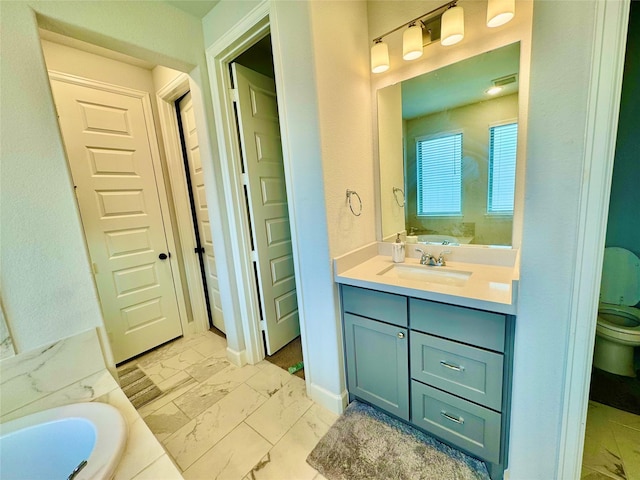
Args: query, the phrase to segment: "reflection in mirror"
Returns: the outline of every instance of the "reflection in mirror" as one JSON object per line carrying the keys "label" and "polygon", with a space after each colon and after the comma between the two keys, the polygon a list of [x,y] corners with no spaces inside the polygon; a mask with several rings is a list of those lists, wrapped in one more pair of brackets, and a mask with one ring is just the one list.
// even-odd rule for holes
{"label": "reflection in mirror", "polygon": [[520,43],[515,43],[378,90],[378,110],[382,237],[386,240],[402,230],[418,235],[418,241],[510,246],[512,242],[518,115],[518,78]]}

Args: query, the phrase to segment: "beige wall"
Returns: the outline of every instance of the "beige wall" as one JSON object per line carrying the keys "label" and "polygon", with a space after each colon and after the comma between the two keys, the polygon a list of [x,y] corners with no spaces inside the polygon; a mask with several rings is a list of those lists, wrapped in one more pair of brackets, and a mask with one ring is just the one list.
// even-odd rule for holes
{"label": "beige wall", "polygon": [[[322,1],[311,3],[311,13],[314,49],[317,95],[318,101],[324,183],[330,251],[330,257],[336,257],[375,240],[375,217],[372,145],[372,114],[370,94],[370,75],[366,24],[367,6],[366,2],[350,1]],[[362,200],[362,214],[357,217],[352,214],[346,203],[346,189],[355,190]],[[354,199],[355,208],[359,207]]]}

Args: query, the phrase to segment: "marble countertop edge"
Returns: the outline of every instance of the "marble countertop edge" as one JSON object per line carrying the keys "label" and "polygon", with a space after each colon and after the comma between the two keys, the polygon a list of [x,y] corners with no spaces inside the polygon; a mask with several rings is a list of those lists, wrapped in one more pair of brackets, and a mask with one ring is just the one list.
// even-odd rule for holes
{"label": "marble countertop edge", "polygon": [[[395,264],[388,255],[377,255],[366,257],[366,253],[371,253],[372,249],[368,246],[364,250],[357,253],[357,261],[336,259],[334,279],[338,283],[381,291],[471,308],[514,315],[517,308],[517,294],[519,282],[517,265],[509,266],[449,261],[446,267],[432,267],[420,266],[418,258],[406,258],[405,263]],[[449,270],[470,272],[472,274],[463,286],[447,285],[420,280],[410,280],[391,277],[380,274],[394,265],[414,266],[420,268],[451,269]]]}

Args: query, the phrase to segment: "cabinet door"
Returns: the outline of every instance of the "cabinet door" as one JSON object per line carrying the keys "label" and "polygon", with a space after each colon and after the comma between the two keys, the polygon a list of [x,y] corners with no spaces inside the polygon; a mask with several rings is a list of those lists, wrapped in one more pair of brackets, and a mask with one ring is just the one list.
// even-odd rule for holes
{"label": "cabinet door", "polygon": [[344,315],[348,389],[350,393],[400,418],[409,420],[408,343],[407,329],[390,325],[349,314]]}

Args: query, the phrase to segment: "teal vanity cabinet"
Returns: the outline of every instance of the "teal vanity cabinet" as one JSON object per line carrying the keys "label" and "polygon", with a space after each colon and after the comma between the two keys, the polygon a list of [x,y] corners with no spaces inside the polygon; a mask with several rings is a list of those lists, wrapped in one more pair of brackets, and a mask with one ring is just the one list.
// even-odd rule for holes
{"label": "teal vanity cabinet", "polygon": [[404,420],[409,420],[409,366],[407,361],[408,355],[408,304],[407,297],[346,286],[342,286],[342,301],[348,389],[349,393]]}
{"label": "teal vanity cabinet", "polygon": [[351,398],[358,398],[400,418],[448,443],[486,462],[492,479],[502,479],[507,459],[512,363],[514,316],[473,309],[349,286],[341,285],[348,390]]}

